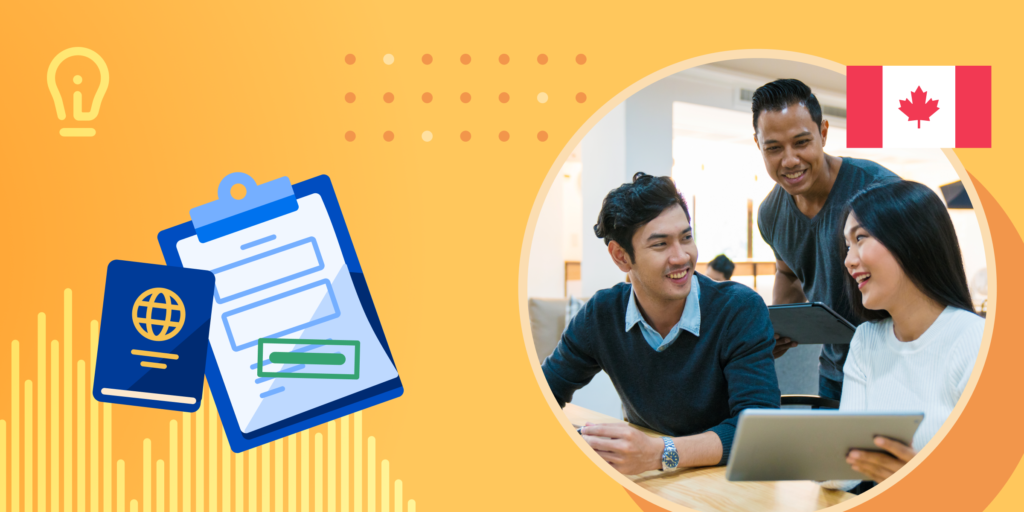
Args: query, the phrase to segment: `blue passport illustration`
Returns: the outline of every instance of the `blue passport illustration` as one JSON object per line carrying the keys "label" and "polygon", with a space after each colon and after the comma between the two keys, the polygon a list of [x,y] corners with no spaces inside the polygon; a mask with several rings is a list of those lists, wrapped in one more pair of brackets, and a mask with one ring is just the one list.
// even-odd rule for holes
{"label": "blue passport illustration", "polygon": [[210,271],[115,260],[108,265],[98,345],[97,362],[93,393],[97,401],[189,412],[195,412],[201,404],[215,282],[214,274]]}

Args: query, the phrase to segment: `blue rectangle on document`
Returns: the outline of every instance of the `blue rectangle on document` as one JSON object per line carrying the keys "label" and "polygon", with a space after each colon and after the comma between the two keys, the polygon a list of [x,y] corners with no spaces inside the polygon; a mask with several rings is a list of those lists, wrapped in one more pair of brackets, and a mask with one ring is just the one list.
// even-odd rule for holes
{"label": "blue rectangle on document", "polygon": [[324,260],[314,237],[309,237],[212,270],[217,277],[215,300],[221,304],[318,272],[324,268]]}
{"label": "blue rectangle on document", "polygon": [[209,271],[115,260],[108,265],[104,295],[93,395],[97,401],[189,412],[195,411],[201,406],[215,278]]}
{"label": "blue rectangle on document", "polygon": [[222,316],[229,343],[235,352],[256,346],[259,338],[280,338],[339,317],[341,313],[330,282],[324,279],[285,292],[226,312]]}

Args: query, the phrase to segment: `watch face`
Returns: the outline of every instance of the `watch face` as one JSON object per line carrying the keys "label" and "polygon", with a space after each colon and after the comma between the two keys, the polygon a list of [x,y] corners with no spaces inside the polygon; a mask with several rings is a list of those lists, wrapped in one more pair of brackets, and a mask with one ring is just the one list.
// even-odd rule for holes
{"label": "watch face", "polygon": [[678,465],[679,461],[678,454],[674,451],[665,455],[665,461],[666,465],[670,468],[674,468]]}
{"label": "watch face", "polygon": [[679,462],[678,454],[673,441],[669,438],[664,438],[665,446],[662,457],[663,465],[668,469],[673,469],[677,467]]}

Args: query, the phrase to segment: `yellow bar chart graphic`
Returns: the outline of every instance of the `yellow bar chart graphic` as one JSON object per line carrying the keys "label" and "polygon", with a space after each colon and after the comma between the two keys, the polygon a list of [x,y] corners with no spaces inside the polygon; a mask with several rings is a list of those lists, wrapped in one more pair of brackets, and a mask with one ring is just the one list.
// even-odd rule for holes
{"label": "yellow bar chart graphic", "polygon": [[[126,447],[123,434],[135,428],[131,423],[116,423],[113,404],[96,402],[91,390],[99,337],[99,322],[89,321],[89,343],[85,357],[77,351],[72,338],[73,325],[72,290],[63,290],[63,340],[47,339],[47,314],[37,315],[35,375],[22,375],[24,342],[11,340],[9,353],[10,391],[8,411],[0,411],[0,512],[42,511],[49,512],[125,512],[284,511],[389,511],[416,510],[415,500],[404,500],[401,480],[389,481],[392,468],[387,460],[376,461],[377,439],[363,436],[363,414],[359,412],[240,454],[232,453],[208,388],[204,389],[202,407],[195,413],[181,413],[156,432],[147,432],[140,444]],[[140,483],[128,489],[126,479]],[[130,409],[119,405],[117,411]]]}

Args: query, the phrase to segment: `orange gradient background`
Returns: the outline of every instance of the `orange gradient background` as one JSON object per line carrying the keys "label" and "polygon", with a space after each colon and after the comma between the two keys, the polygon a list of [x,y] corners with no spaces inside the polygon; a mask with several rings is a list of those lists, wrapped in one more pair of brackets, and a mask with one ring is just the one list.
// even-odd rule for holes
{"label": "orange gradient background", "polygon": [[[391,478],[401,478],[419,510],[659,510],[633,497],[582,453],[547,406],[524,348],[518,292],[521,245],[538,192],[561,150],[591,116],[615,95],[651,73],[686,59],[727,50],[769,48],[810,54],[843,64],[993,65],[993,148],[955,151],[975,181],[991,230],[998,268],[999,312],[985,368],[964,414],[942,444],[907,478],[856,510],[1019,510],[1024,504],[1024,471],[1011,476],[1024,453],[1018,402],[1024,391],[1018,368],[1023,357],[1021,306],[1024,205],[1015,144],[1022,134],[1016,90],[1023,77],[1016,49],[1020,11],[958,10],[924,6],[844,9],[768,4],[626,6],[621,3],[354,3],[184,2],[170,4],[9,2],[0,8],[0,106],[0,191],[0,368],[9,368],[10,340],[21,340],[22,379],[34,378],[37,313],[47,312],[49,339],[61,339],[62,290],[74,290],[74,360],[88,359],[88,320],[99,319],[106,265],[114,258],[162,264],[156,232],[188,220],[188,208],[214,200],[218,180],[229,172],[245,171],[261,183],[284,175],[297,182],[322,173],[331,177],[406,390],[403,397],[365,411],[363,432],[377,437],[377,457],[391,461]],[[89,123],[59,122],[45,82],[47,65],[59,51],[81,45],[104,56],[111,82],[98,117]],[[114,405],[114,459],[136,464],[144,437],[153,439],[154,459],[166,457],[166,423],[180,414]],[[69,108],[73,73],[95,84],[95,70],[79,59],[67,61],[58,76]],[[60,138],[60,127],[87,125],[97,129],[95,138]],[[0,378],[0,419],[8,420],[10,378]],[[137,499],[140,475],[128,472],[128,498]]]}

